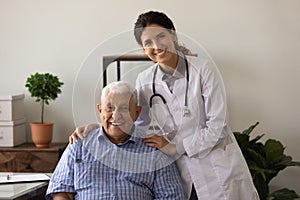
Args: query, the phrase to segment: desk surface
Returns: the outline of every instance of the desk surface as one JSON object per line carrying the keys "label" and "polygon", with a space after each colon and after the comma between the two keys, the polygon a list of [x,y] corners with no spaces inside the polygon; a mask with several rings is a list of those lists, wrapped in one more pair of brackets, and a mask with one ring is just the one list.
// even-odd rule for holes
{"label": "desk surface", "polygon": [[[0,200],[17,200],[34,199],[38,199],[43,198],[47,189],[48,185],[48,181],[40,181],[42,182],[22,183],[18,183],[0,184]],[[0,176],[8,173],[0,172]],[[20,174],[27,174],[25,173],[17,173]]]}

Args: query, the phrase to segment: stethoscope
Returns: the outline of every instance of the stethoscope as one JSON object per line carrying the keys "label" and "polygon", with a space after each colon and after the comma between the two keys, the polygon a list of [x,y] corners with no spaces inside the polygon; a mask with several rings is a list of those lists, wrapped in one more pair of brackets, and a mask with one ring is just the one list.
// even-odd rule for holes
{"label": "stethoscope", "polygon": [[[188,117],[190,115],[190,111],[188,107],[187,98],[188,93],[189,79],[189,75],[188,62],[186,56],[184,56],[186,71],[186,82],[185,97],[185,101],[184,105],[183,114],[184,117]],[[149,101],[150,109],[152,108],[152,102],[154,97],[159,97],[163,102],[166,106],[166,101],[164,97],[161,94],[157,93],[156,94],[155,85],[155,80],[157,72],[158,66],[158,64],[157,63],[155,70],[154,70],[152,86],[153,95],[151,96]]]}

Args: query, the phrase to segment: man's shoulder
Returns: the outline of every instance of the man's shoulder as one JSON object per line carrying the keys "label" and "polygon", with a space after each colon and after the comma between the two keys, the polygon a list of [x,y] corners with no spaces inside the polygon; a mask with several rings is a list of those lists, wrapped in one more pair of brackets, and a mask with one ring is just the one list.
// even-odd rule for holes
{"label": "man's shoulder", "polygon": [[153,147],[148,146],[143,140],[143,138],[139,136],[138,137],[136,136],[132,136],[132,138],[134,141],[134,145],[140,149],[142,151],[149,152],[153,152],[157,151],[157,149]]}
{"label": "man's shoulder", "polygon": [[97,129],[91,130],[83,140],[81,140],[81,143],[86,146],[87,145],[97,145],[97,144],[99,141],[99,137],[101,133],[102,126],[99,126]]}
{"label": "man's shoulder", "polygon": [[99,132],[99,128],[92,130],[87,134],[87,136],[82,139],[78,138],[78,141],[68,145],[69,147],[67,148],[72,149],[74,150],[72,151],[77,151],[75,152],[81,151],[87,146],[91,145],[92,146],[96,144],[96,141],[98,141]]}
{"label": "man's shoulder", "polygon": [[170,159],[172,160],[172,157],[165,154],[158,149],[157,148],[148,146],[145,142],[144,142],[142,137],[137,137],[136,139],[135,137],[135,142],[134,144],[136,148],[134,149],[144,153],[145,153],[156,160],[168,160],[169,163]]}

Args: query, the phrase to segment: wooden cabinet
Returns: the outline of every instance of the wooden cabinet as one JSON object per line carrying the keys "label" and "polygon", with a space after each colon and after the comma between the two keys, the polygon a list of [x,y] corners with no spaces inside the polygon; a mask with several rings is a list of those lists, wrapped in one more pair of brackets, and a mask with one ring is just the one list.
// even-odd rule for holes
{"label": "wooden cabinet", "polygon": [[36,148],[32,143],[28,143],[15,147],[0,147],[0,172],[40,172],[51,173],[53,172],[62,153],[67,144],[65,143],[55,143],[51,144],[49,148]]}

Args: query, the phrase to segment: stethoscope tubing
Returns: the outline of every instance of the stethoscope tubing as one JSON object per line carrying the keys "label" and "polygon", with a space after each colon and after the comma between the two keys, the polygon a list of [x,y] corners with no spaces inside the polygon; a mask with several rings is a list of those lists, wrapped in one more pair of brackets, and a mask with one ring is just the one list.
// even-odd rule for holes
{"label": "stethoscope tubing", "polygon": [[164,97],[160,94],[156,93],[157,94],[153,94],[150,98],[149,105],[150,103],[150,109],[152,106],[152,100],[153,98],[158,96],[158,98],[159,96],[165,105],[166,103],[166,101]]}
{"label": "stethoscope tubing", "polygon": [[[152,84],[152,88],[153,94],[151,96],[149,100],[149,105],[151,109],[152,107],[152,101],[154,97],[160,97],[164,104],[166,104],[166,100],[165,99],[161,94],[157,93],[156,94],[155,85],[155,80],[157,72],[158,66],[158,64],[157,64],[154,71]],[[188,90],[189,82],[189,75],[188,62],[186,56],[184,56],[185,63],[186,69],[186,81],[187,79],[185,94],[185,101],[184,105],[187,109],[188,104],[187,103]]]}

